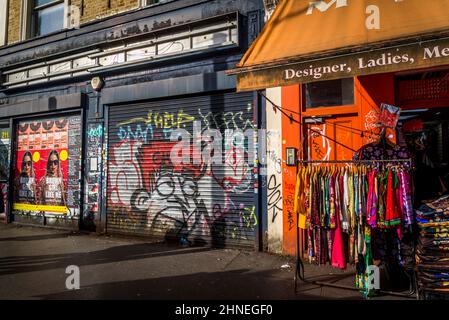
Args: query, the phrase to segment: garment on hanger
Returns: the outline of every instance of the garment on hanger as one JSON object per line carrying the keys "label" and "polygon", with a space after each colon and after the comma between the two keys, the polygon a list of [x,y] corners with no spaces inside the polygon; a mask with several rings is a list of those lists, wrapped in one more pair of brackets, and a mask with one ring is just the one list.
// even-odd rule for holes
{"label": "garment on hanger", "polygon": [[[353,264],[366,259],[366,254],[381,260],[388,256],[388,251],[382,252],[382,245],[375,245],[376,233],[371,230],[393,230],[400,236],[398,229],[412,221],[412,216],[405,215],[411,202],[406,200],[411,198],[410,189],[406,188],[407,181],[401,181],[408,173],[409,167],[395,164],[379,163],[372,165],[355,164],[343,167],[335,165],[326,167],[309,165],[299,166],[295,194],[295,209],[298,214],[305,216],[302,228],[307,230],[308,251],[309,261],[313,261],[319,265],[328,263],[337,268],[345,269],[348,263]],[[371,243],[380,250],[371,252]],[[369,246],[365,241],[369,236]],[[365,231],[370,228],[368,237]]]}
{"label": "garment on hanger", "polygon": [[354,155],[353,160],[395,160],[402,159],[404,160],[411,159],[411,154],[406,145],[399,145],[389,142],[383,134],[379,140],[375,142],[368,144],[359,149]]}

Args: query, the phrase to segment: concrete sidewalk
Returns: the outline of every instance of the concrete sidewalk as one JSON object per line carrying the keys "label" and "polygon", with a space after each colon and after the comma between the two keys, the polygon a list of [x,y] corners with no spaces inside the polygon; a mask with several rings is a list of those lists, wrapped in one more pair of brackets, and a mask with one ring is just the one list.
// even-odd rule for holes
{"label": "concrete sidewalk", "polygon": [[[287,299],[350,299],[363,300],[362,295],[356,291],[320,286],[300,282],[298,295],[294,293],[294,259],[270,254],[226,249],[213,249],[201,247],[183,248],[176,246],[133,239],[81,234],[33,227],[24,227],[13,225],[0,225],[0,299],[137,299],[202,300],[268,299],[272,300]],[[333,282],[340,285],[353,286],[354,280],[354,270],[339,271],[331,268],[305,265],[305,277],[310,280]],[[65,270],[68,265],[76,265],[80,267],[81,290],[70,291],[65,288],[66,277]],[[404,299],[394,296],[383,296],[375,299]],[[290,268],[282,268],[285,264],[290,264]]]}

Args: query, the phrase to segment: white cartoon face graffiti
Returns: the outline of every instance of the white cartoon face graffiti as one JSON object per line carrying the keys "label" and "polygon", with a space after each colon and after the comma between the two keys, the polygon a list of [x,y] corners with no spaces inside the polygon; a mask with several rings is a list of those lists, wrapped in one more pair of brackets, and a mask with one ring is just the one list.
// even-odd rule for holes
{"label": "white cartoon face graffiti", "polygon": [[177,229],[179,233],[191,233],[197,228],[202,230],[202,233],[206,233],[207,229],[206,227],[212,219],[214,203],[226,203],[225,194],[222,192],[211,193],[220,187],[215,180],[208,176],[197,177],[193,174],[188,172],[180,172],[162,171],[156,180],[156,187],[148,198],[147,222],[150,227],[158,229],[164,229],[171,228]]}

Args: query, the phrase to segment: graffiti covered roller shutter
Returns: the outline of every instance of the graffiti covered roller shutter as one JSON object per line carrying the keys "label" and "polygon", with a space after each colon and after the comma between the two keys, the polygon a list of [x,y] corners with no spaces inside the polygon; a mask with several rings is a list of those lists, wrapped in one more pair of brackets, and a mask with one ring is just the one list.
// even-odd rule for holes
{"label": "graffiti covered roller shutter", "polygon": [[[249,137],[254,129],[252,93],[223,93],[218,95],[166,100],[132,105],[111,107],[109,113],[108,143],[109,147],[108,166],[108,186],[107,229],[108,233],[119,233],[145,235],[181,240],[186,239],[192,243],[225,246],[254,247],[257,222],[254,202],[253,156]],[[189,135],[183,153],[179,153],[179,142],[170,140],[171,135],[180,132]],[[221,135],[222,149],[215,149],[210,153],[211,137],[218,138],[217,131]],[[190,159],[180,164],[180,158],[173,159],[173,155],[188,155]]]}

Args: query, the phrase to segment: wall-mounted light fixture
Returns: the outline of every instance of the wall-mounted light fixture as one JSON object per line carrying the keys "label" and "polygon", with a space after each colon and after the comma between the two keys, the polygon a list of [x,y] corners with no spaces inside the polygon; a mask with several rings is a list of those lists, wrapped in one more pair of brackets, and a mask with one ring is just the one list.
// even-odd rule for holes
{"label": "wall-mounted light fixture", "polygon": [[97,76],[97,77],[92,78],[91,83],[92,87],[94,91],[99,91],[103,88],[104,84],[104,82],[102,78]]}

